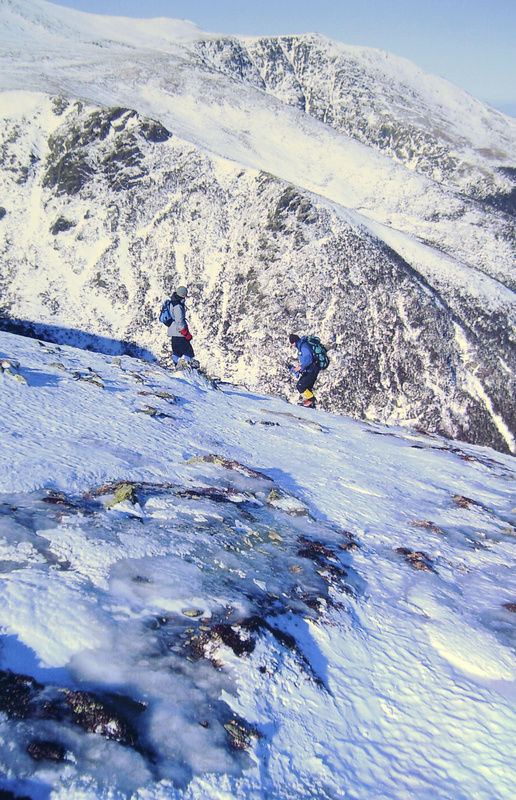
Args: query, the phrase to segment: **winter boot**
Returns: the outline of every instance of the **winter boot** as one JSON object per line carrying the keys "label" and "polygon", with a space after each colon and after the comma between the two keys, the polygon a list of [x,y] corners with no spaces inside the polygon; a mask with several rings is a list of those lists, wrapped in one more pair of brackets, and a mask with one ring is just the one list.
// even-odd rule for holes
{"label": "winter boot", "polygon": [[300,404],[306,407],[315,408],[315,397],[310,389],[306,389],[306,390],[302,392],[302,396],[301,399]]}

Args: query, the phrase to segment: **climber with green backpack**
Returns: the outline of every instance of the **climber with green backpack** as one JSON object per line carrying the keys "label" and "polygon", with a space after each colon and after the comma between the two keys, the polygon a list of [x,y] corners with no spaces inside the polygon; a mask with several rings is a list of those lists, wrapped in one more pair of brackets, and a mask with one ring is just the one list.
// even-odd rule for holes
{"label": "climber with green backpack", "polygon": [[291,346],[296,346],[300,364],[289,366],[290,370],[298,379],[296,387],[301,396],[299,404],[308,407],[315,408],[316,400],[312,390],[320,371],[328,367],[329,361],[326,349],[317,336],[304,336],[300,337],[296,334],[290,334],[289,341]]}

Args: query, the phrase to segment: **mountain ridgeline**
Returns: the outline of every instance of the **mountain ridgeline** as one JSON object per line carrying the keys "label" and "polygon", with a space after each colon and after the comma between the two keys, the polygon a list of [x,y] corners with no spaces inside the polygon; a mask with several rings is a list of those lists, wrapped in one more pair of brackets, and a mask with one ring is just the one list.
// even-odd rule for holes
{"label": "mountain ridgeline", "polygon": [[[159,65],[164,113],[142,101],[145,72],[136,55],[126,54],[135,69],[124,90],[102,90],[71,88],[64,72],[53,75],[53,91],[46,80],[19,82],[3,95],[7,111],[0,122],[0,309],[2,326],[71,343],[167,360],[169,344],[157,317],[161,300],[180,282],[189,285],[189,312],[197,356],[213,375],[288,396],[294,391],[285,366],[290,331],[317,333],[330,349],[331,366],[318,380],[321,407],[362,419],[409,426],[514,453],[516,434],[515,384],[516,366],[516,127],[511,120],[390,54],[338,45],[314,35],[243,40],[201,35],[184,49],[180,66],[172,59]],[[272,113],[278,124],[278,158],[245,145],[250,156],[229,158],[220,131],[232,125],[231,107],[244,101],[255,116]],[[166,104],[183,96],[190,99],[206,141],[213,120],[213,147],[185,134],[188,114]],[[249,130],[232,128],[231,136],[248,143]],[[305,153],[295,137],[296,122],[303,131]],[[341,153],[347,173],[331,153]],[[134,89],[134,103],[121,103]],[[218,97],[207,96],[216,84]]]}

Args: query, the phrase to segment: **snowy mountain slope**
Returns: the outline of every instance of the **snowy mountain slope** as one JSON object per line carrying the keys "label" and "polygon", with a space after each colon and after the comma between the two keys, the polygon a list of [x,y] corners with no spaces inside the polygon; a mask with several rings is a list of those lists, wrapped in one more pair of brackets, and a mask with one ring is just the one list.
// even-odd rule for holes
{"label": "snowy mountain slope", "polygon": [[487,197],[486,161],[491,160],[492,186],[505,184],[507,194],[505,205],[509,208],[514,201],[509,175],[496,174],[498,168],[514,164],[516,124],[442,79],[424,72],[410,62],[383,51],[343,45],[316,35],[256,39],[204,38],[197,46],[204,63],[220,72],[234,76],[241,81],[254,85],[362,142],[374,146],[415,170],[428,175],[440,183],[446,183],[460,187],[465,194],[474,187],[476,196]]}
{"label": "snowy mountain slope", "polygon": [[[6,243],[3,259],[2,304],[11,317],[92,332],[100,337],[130,341],[158,354],[166,340],[155,319],[160,300],[179,279],[189,283],[196,346],[210,370],[285,392],[285,340],[290,329],[314,329],[336,345],[326,380],[328,408],[392,422],[404,421],[502,447],[513,447],[512,392],[506,369],[514,370],[512,350],[504,347],[505,368],[492,351],[492,341],[502,324],[510,331],[513,327],[512,293],[475,269],[475,273],[434,251],[376,225],[377,240],[367,235],[360,218],[263,173],[211,158],[159,126],[122,109],[105,112],[97,108],[16,93],[4,96],[11,104],[4,130],[4,192],[11,205],[2,222]],[[498,398],[495,410],[470,371],[477,358],[483,366],[485,383]],[[431,267],[422,279],[409,264],[424,261]],[[29,107],[36,124],[26,125]],[[393,245],[390,251],[381,244],[381,236]],[[25,238],[16,235],[23,228],[31,232]],[[36,279],[38,292],[26,292]],[[463,365],[463,350],[469,350],[468,361]]]}
{"label": "snowy mountain slope", "polygon": [[512,798],[515,780],[511,747],[516,730],[514,613],[516,609],[514,459],[490,450],[290,406],[280,398],[249,393],[229,384],[215,386],[196,372],[170,372],[148,361],[90,353],[0,332],[0,462],[0,598],[1,789],[33,798],[176,798],[341,798]]}
{"label": "snowy mountain slope", "polygon": [[[492,167],[509,167],[514,163],[516,122],[483,104],[442,79],[424,72],[406,60],[382,51],[343,45],[315,35],[254,39],[245,39],[204,33],[190,23],[173,20],[140,20],[104,17],[78,12],[38,0],[6,0],[2,14],[11,42],[4,52],[10,68],[3,77],[4,88],[33,88],[56,91],[50,83],[63,58],[69,81],[85,82],[90,100],[100,101],[94,93],[109,87],[110,92],[123,92],[127,83],[135,79],[133,102],[157,102],[151,91],[160,84],[160,99],[173,103],[178,119],[193,133],[192,104],[179,104],[175,98],[196,74],[200,85],[195,104],[204,106],[204,113],[212,112],[211,124],[215,129],[219,110],[209,89],[229,83],[220,79],[229,75],[234,90],[243,82],[261,91],[254,94],[255,102],[262,90],[282,100],[370,145],[374,145],[442,182],[452,167],[456,180],[475,182],[471,175],[474,166],[484,172],[490,159]],[[46,54],[51,47],[58,61],[45,59],[36,74],[20,56],[21,47],[33,57]],[[126,75],[119,75],[122,61],[132,65]],[[434,173],[441,158],[448,167]],[[134,105],[140,112],[149,113],[149,106]],[[213,130],[208,145],[223,146],[223,142],[214,142]],[[167,86],[172,66],[175,85]],[[409,135],[415,135],[411,154]],[[418,159],[426,158],[428,163],[418,165]],[[13,59],[13,39],[18,51]],[[79,49],[82,58],[74,64]],[[118,86],[111,85],[116,73]],[[433,151],[425,151],[431,140]],[[191,98],[191,85],[185,93]],[[27,87],[28,78],[36,83]]]}
{"label": "snowy mountain slope", "polygon": [[[428,137],[428,117],[439,116],[439,135],[451,152],[447,160],[453,163],[463,191],[480,180],[471,176],[473,165],[484,175],[491,174],[493,200],[498,182],[499,205],[511,207],[511,176],[498,169],[511,167],[516,157],[516,122],[481,104],[440,79],[424,75],[407,61],[372,50],[351,48],[316,37],[294,37],[284,40],[250,40],[247,51],[245,42],[201,33],[175,21],[123,20],[98,17],[38,2],[42,14],[47,11],[44,37],[30,25],[23,29],[24,48],[30,47],[31,58],[27,64],[10,42],[3,55],[9,68],[3,77],[3,89],[28,88],[86,98],[96,103],[126,106],[160,120],[171,130],[210,151],[298,183],[346,205],[363,205],[365,197],[352,197],[364,180],[346,180],[348,196],[343,185],[327,186],[334,179],[335,155],[351,147],[344,165],[347,173],[355,162],[360,151],[345,139],[325,135],[330,110],[337,109],[342,117],[344,102],[350,114],[358,111],[387,128],[396,122],[405,137],[415,115]],[[302,114],[289,115],[284,101],[292,102],[289,91],[280,88],[287,79],[309,82],[303,91]],[[320,156],[311,176],[303,140],[320,134],[322,151],[332,148],[325,161]],[[377,134],[368,133],[363,121],[338,126],[366,145],[380,146]],[[410,160],[387,146],[382,149],[414,168],[425,150],[420,141],[414,141]],[[312,111],[307,95],[325,96],[325,113]],[[353,84],[330,90],[329,72],[335,81],[353,74]],[[373,161],[367,165],[378,173],[374,180],[381,183],[386,168]],[[6,6],[23,12],[34,6],[19,0]],[[38,69],[34,71],[33,56],[47,53],[54,49],[55,58],[38,58]],[[433,178],[442,184],[445,174],[427,169]],[[281,102],[276,104],[263,90],[276,91]],[[284,115],[289,140],[278,127]],[[322,126],[312,125],[311,113],[326,123]],[[369,179],[366,184],[372,195],[380,194]],[[418,196],[422,185],[416,183],[412,194]],[[444,143],[436,142],[433,149],[441,152]],[[251,64],[249,72],[242,69],[242,62]],[[266,71],[267,67],[276,73],[273,79]],[[387,174],[384,183],[394,180]],[[374,105],[381,102],[381,113]]]}
{"label": "snowy mountain slope", "polygon": [[[230,40],[202,33],[188,23],[104,19],[39,2],[14,1],[3,4],[3,89],[34,89],[55,97],[7,92],[3,95],[1,198],[3,315],[55,328],[80,328],[97,337],[126,341],[160,355],[164,335],[155,326],[156,306],[178,280],[191,284],[197,349],[204,363],[220,375],[280,391],[285,383],[282,346],[290,329],[313,329],[337,346],[326,382],[326,406],[355,416],[416,425],[514,452],[514,226],[513,207],[514,122],[401,60],[307,36],[270,41]],[[378,132],[396,119],[401,145],[394,147],[391,132],[384,141]]]}

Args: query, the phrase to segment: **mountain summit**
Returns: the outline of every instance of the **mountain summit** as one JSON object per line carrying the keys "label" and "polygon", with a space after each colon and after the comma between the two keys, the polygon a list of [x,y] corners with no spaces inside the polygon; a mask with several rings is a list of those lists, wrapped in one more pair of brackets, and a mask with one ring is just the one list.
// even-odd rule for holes
{"label": "mountain summit", "polygon": [[0,132],[0,300],[3,325],[82,346],[164,358],[168,345],[157,319],[161,299],[180,282],[188,285],[196,352],[211,372],[254,388],[284,394],[290,392],[284,366],[289,332],[314,332],[330,346],[331,365],[319,382],[323,407],[367,420],[410,426],[515,453],[516,122],[405,60],[383,52],[340,44],[316,35],[250,38],[205,34],[191,23],[171,20],[133,20],[84,14],[37,0],[5,0],[0,7],[1,53],[3,60]]}

